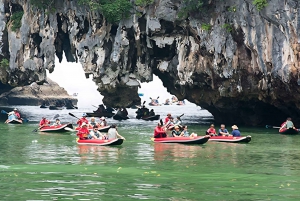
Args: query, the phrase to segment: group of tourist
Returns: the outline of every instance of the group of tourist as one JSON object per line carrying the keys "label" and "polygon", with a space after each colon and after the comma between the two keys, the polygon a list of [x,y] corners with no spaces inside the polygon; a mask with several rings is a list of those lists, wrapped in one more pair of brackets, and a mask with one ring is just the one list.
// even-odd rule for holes
{"label": "group of tourist", "polygon": [[136,115],[137,113],[136,118],[139,119],[143,117],[150,116],[155,116],[155,113],[153,109],[150,110],[143,105],[142,107],[137,109],[136,113]]}
{"label": "group of tourist", "polygon": [[[85,117],[88,116],[84,113],[80,119],[77,122],[79,128],[77,134],[77,135],[81,140],[94,139],[105,140],[109,140],[113,139],[120,138],[125,140],[125,138],[118,133],[116,125],[111,125],[109,129],[107,134],[102,134],[99,130],[99,128],[106,126],[107,126],[107,123],[105,118],[103,117],[100,118],[100,123],[96,122],[94,117],[91,118],[91,122],[89,123],[88,119]],[[93,129],[88,129],[91,128]]]}
{"label": "group of tourist", "polygon": [[241,134],[237,126],[238,125],[234,125],[230,128],[232,128],[232,133],[230,134],[227,129],[226,130],[225,124],[221,124],[220,127],[220,128],[217,133],[215,129],[214,124],[211,124],[209,129],[206,132],[207,135],[214,136],[227,136],[240,137],[241,135]]}
{"label": "group of tourist", "polygon": [[[186,125],[182,125],[182,121],[179,115],[174,121],[174,119],[169,112],[163,123],[162,119],[155,128],[154,131],[154,138],[160,138],[167,137],[167,130],[172,130],[171,135],[171,137],[197,137],[197,133],[191,133],[191,135],[188,131],[188,127]],[[211,124],[210,128],[206,131],[206,135],[215,136],[230,136],[237,137],[241,136],[241,134],[236,125],[232,125],[232,133],[230,134],[227,129],[226,129],[224,124],[221,124],[218,134],[217,133],[215,129],[213,124]]]}

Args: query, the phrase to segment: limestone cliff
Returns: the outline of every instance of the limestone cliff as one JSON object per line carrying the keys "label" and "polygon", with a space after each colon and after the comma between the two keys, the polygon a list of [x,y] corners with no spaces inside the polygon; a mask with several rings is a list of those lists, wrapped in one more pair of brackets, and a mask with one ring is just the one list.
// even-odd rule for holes
{"label": "limestone cliff", "polygon": [[[185,98],[209,110],[218,122],[255,125],[266,123],[278,123],[287,116],[291,116],[300,123],[299,112],[299,58],[300,54],[299,33],[299,0],[270,0],[267,6],[260,11],[256,9],[251,0],[209,0],[203,9],[192,13],[187,18],[179,19],[178,14],[183,7],[181,0],[157,0],[152,4],[145,7],[136,7],[129,18],[120,21],[117,25],[108,23],[100,13],[78,5],[76,0],[55,0],[55,12],[37,9],[24,0],[0,0],[0,35],[2,58],[9,58],[9,68],[0,71],[0,89],[31,83],[35,81],[42,83],[45,79],[45,69],[53,72],[55,65],[54,60],[55,54],[61,60],[63,52],[69,62],[81,62],[87,76],[92,75],[107,105],[126,106],[137,104],[140,100],[137,94],[138,83],[151,81],[153,74],[158,75],[169,91],[181,99]],[[19,30],[13,31],[9,19],[10,14],[23,9],[22,25]]]}

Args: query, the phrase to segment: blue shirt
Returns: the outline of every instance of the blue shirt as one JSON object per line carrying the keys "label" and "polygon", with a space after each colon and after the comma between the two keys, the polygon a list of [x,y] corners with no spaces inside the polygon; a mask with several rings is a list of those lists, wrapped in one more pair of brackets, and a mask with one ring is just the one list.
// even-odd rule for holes
{"label": "blue shirt", "polygon": [[238,130],[233,130],[232,132],[232,136],[235,137],[240,137],[241,135],[240,131]]}
{"label": "blue shirt", "polygon": [[221,132],[228,133],[229,134],[228,130],[225,128],[224,130],[220,129],[219,128],[219,133],[217,134],[222,135]]}

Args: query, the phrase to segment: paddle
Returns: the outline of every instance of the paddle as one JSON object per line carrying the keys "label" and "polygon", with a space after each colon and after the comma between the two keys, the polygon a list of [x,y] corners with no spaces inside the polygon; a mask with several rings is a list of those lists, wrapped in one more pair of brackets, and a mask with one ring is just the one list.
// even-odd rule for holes
{"label": "paddle", "polygon": [[[45,126],[43,125],[38,128],[33,130],[32,132],[37,132],[39,130],[43,127]],[[57,114],[51,119],[55,119],[59,117],[59,114]]]}
{"label": "paddle", "polygon": [[69,115],[78,119],[81,119],[77,117],[73,114],[71,113],[68,113]]}
{"label": "paddle", "polygon": [[[29,120],[25,118],[21,118],[21,120],[25,122],[29,122]],[[1,113],[3,114],[7,114],[9,113],[4,110],[1,110]]]}
{"label": "paddle", "polygon": [[269,128],[271,128],[280,129],[281,127],[274,126],[270,125],[266,125],[267,130]]}

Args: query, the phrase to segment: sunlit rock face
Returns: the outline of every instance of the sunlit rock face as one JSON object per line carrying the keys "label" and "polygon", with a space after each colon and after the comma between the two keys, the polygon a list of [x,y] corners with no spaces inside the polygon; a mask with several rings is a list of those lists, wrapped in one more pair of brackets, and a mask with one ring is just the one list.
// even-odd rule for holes
{"label": "sunlit rock face", "polygon": [[[140,102],[137,92],[140,82],[151,82],[153,74],[158,75],[167,89],[181,99],[185,98],[209,110],[218,122],[255,125],[269,123],[276,124],[291,116],[300,123],[299,112],[299,54],[300,50],[299,37],[299,2],[292,0],[281,1],[275,0],[269,2],[267,7],[258,12],[250,0],[212,0],[200,11],[192,13],[187,19],[179,19],[178,14],[182,1],[170,0],[156,0],[154,4],[143,8],[137,8],[129,18],[121,21],[118,25],[110,25],[99,13],[77,5],[75,1],[56,1],[56,9],[55,13],[41,11],[29,5],[29,1],[15,0],[12,5],[7,1],[3,0],[0,4],[0,18],[4,20],[0,24],[3,58],[9,58],[10,66],[3,74],[0,70],[0,79],[3,84],[11,86],[18,86],[36,81],[42,83],[45,79],[45,68],[52,72],[55,66],[54,59],[56,55],[61,60],[64,53],[68,61],[81,63],[87,76],[92,76],[98,86],[98,90],[105,96],[104,103],[111,106],[129,106]],[[24,9],[21,29],[14,33],[9,22],[5,30],[9,14],[15,10]]]}

